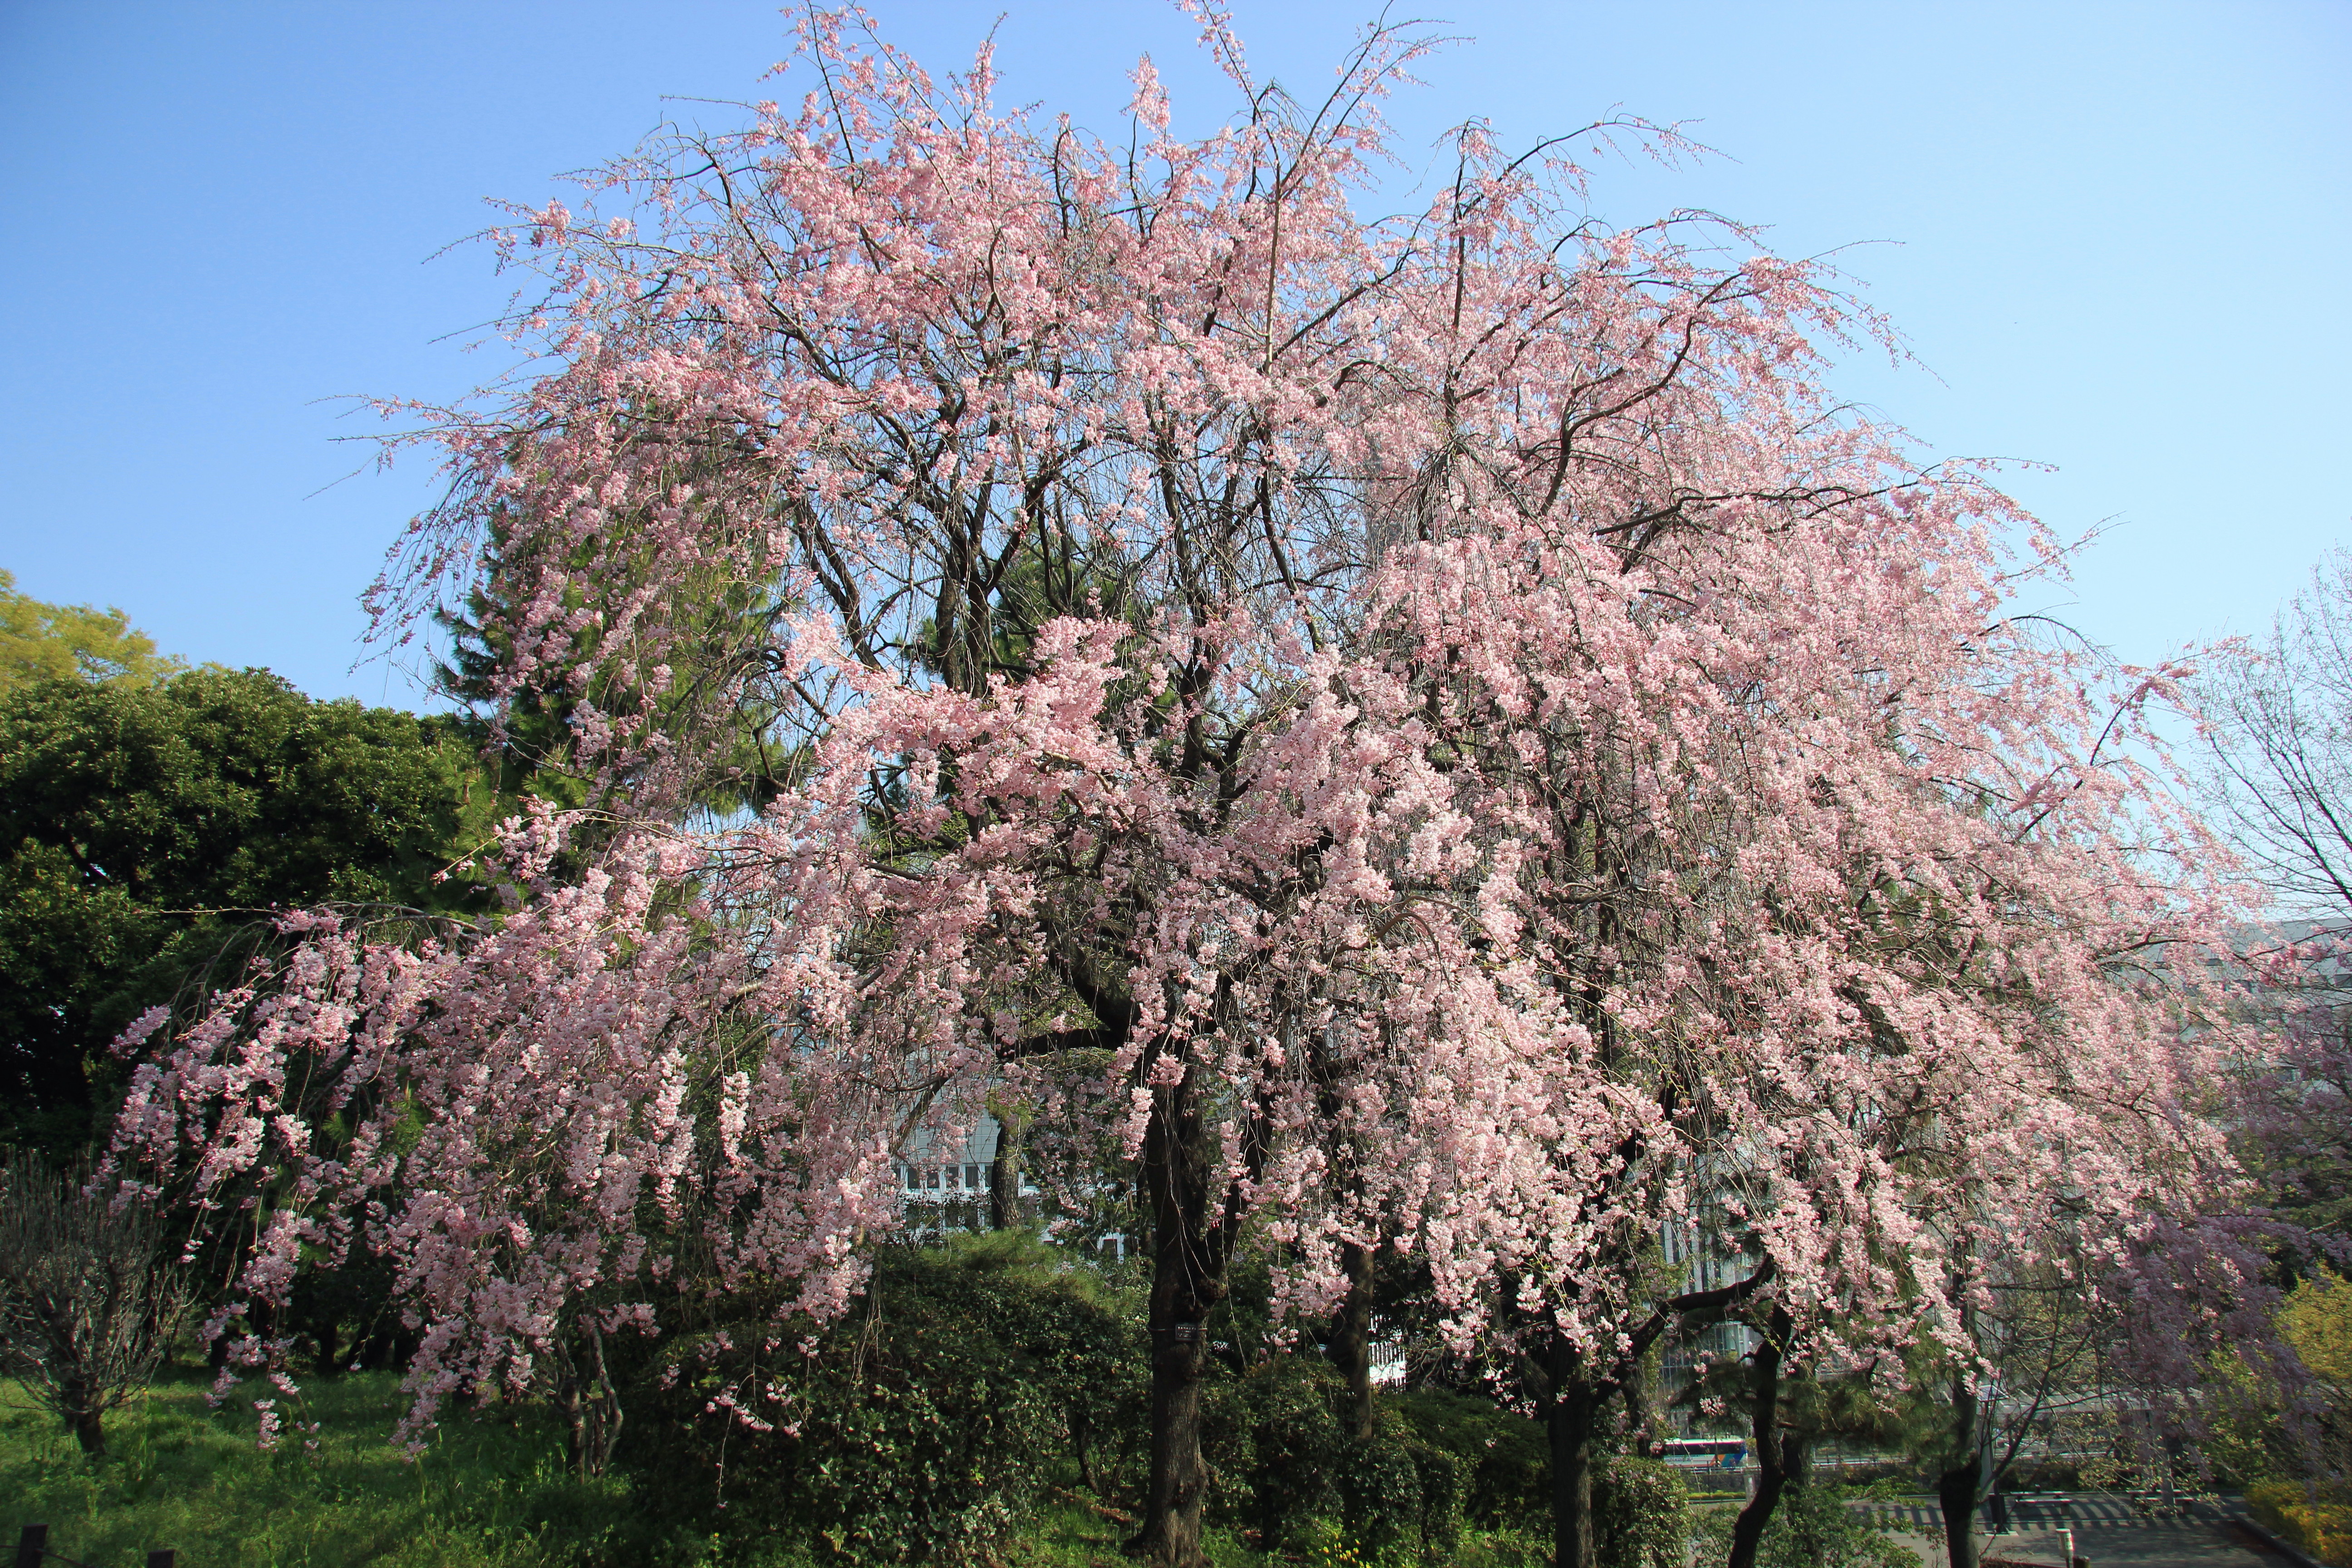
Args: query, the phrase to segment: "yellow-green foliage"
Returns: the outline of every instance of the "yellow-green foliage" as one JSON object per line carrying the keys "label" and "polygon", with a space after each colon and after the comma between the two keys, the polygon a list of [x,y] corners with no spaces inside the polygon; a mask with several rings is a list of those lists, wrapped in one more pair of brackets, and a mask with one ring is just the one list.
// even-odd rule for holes
{"label": "yellow-green foliage", "polygon": [[0,690],[44,679],[156,679],[186,668],[180,659],[160,657],[152,639],[131,627],[124,612],[115,608],[101,610],[90,605],[58,605],[35,600],[16,590],[13,574],[0,569]]}
{"label": "yellow-green foliage", "polygon": [[2352,1568],[2352,1505],[2314,1500],[2304,1484],[2288,1479],[2262,1482],[2247,1489],[2248,1508],[2256,1521],[2284,1541],[2334,1568]]}
{"label": "yellow-green foliage", "polygon": [[2326,1271],[2302,1284],[2288,1297],[2280,1315],[2280,1329],[2310,1372],[2340,1401],[2352,1394],[2352,1282]]}

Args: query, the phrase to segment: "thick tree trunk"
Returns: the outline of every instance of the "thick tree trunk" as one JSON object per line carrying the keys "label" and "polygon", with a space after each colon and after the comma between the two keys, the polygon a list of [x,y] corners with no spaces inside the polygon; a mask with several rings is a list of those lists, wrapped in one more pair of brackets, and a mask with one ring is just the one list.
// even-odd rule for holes
{"label": "thick tree trunk", "polygon": [[1801,1462],[1802,1444],[1792,1436],[1784,1442],[1780,1430],[1779,1390],[1781,1364],[1792,1322],[1786,1311],[1776,1307],[1770,1315],[1769,1331],[1755,1352],[1751,1366],[1752,1447],[1759,1465],[1755,1491],[1736,1520],[1727,1568],[1753,1568],[1764,1532],[1790,1479],[1791,1458]]}
{"label": "thick tree trunk", "polygon": [[101,1413],[96,1406],[95,1392],[82,1377],[76,1375],[65,1379],[60,1386],[58,1409],[72,1431],[82,1453],[92,1458],[105,1458],[106,1449]]}
{"label": "thick tree trunk", "polygon": [[1964,1469],[1948,1470],[1938,1476],[1937,1493],[1945,1522],[1947,1553],[1951,1568],[1977,1568],[1978,1554],[1974,1516],[1978,1500],[1978,1471],[1973,1464]]}
{"label": "thick tree trunk", "polygon": [[1574,1348],[1556,1342],[1551,1358],[1551,1393],[1546,1415],[1551,1463],[1551,1495],[1555,1543],[1554,1568],[1598,1568],[1591,1505],[1592,1441],[1606,1391],[1594,1385]]}
{"label": "thick tree trunk", "polygon": [[1202,1522],[1208,1475],[1201,1448],[1202,1374],[1204,1358],[1200,1322],[1177,1317],[1165,1323],[1156,1300],[1153,1311],[1152,1424],[1150,1466],[1143,1526],[1129,1547],[1133,1553],[1164,1568],[1203,1568]]}
{"label": "thick tree trunk", "polygon": [[1370,1348],[1373,1264],[1370,1249],[1351,1242],[1343,1244],[1340,1261],[1349,1287],[1329,1326],[1328,1354],[1345,1382],[1347,1392],[1346,1422],[1360,1439],[1370,1438],[1374,1426],[1375,1399],[1370,1363]]}
{"label": "thick tree trunk", "polygon": [[1949,1568],[1977,1568],[1978,1555],[1974,1525],[1982,1464],[1978,1429],[1979,1407],[1975,1392],[1964,1373],[1954,1376],[1951,1386],[1954,1464],[1938,1475],[1937,1490],[1945,1525]]}
{"label": "thick tree trunk", "polygon": [[1193,1098],[1193,1079],[1189,1069],[1180,1082],[1156,1089],[1154,1111],[1146,1133],[1142,1173],[1152,1228],[1150,1241],[1152,1272],[1149,1315],[1152,1360],[1152,1431],[1143,1521],[1126,1550],[1160,1568],[1206,1568],[1202,1526],[1208,1477],[1201,1448],[1201,1405],[1207,1349],[1204,1321],[1223,1293],[1226,1237],[1210,1204],[1214,1150]]}
{"label": "thick tree trunk", "polygon": [[995,1230],[1015,1229],[1024,1223],[1019,1196],[1021,1142],[1019,1127],[1000,1114],[995,1151],[990,1172],[989,1197],[991,1226]]}

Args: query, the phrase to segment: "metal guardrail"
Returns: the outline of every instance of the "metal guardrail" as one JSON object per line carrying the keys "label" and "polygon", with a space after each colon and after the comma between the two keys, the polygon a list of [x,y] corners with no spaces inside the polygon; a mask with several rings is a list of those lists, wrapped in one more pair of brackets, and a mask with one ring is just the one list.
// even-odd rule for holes
{"label": "metal guardrail", "polygon": [[[64,1563],[69,1568],[92,1568],[87,1564],[49,1549],[47,1545],[48,1527],[45,1524],[28,1524],[22,1527],[13,1563],[13,1568],[42,1568],[45,1563]],[[150,1550],[146,1555],[146,1568],[176,1568],[176,1552],[169,1549]]]}

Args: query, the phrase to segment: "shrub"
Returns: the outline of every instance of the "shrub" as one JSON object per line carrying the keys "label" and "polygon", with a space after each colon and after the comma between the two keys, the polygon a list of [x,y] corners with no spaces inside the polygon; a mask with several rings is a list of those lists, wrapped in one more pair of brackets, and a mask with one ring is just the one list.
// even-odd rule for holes
{"label": "shrub", "polygon": [[1346,1436],[1338,1446],[1334,1474],[1347,1540],[1367,1562],[1418,1556],[1433,1563],[1446,1559],[1458,1541],[1461,1522],[1462,1466],[1454,1457],[1420,1441],[1401,1418],[1382,1409],[1369,1437]]}
{"label": "shrub", "polygon": [[2302,1481],[2271,1479],[2248,1488],[2246,1494],[2249,1511],[2256,1521],[2282,1540],[2334,1568],[2352,1568],[2352,1505],[2318,1499]]}
{"label": "shrub", "polygon": [[[1811,1481],[1783,1492],[1764,1533],[1757,1557],[1758,1568],[1920,1568],[1917,1554],[1890,1540],[1876,1521],[1881,1515],[1848,1506],[1857,1499],[1887,1495],[1879,1489],[1862,1489]],[[1700,1561],[1706,1561],[1710,1553],[1719,1560],[1728,1550],[1737,1510],[1727,1507],[1706,1515],[1696,1532],[1701,1543]]]}
{"label": "shrub", "polygon": [[1591,1491],[1596,1553],[1601,1568],[1683,1568],[1688,1551],[1690,1528],[1686,1488],[1671,1468],[1661,1462],[1620,1455],[1608,1457],[1596,1465]]}
{"label": "shrub", "polygon": [[1240,1378],[1212,1384],[1204,1447],[1212,1463],[1218,1512],[1255,1531],[1262,1551],[1321,1550],[1318,1542],[1363,1562],[1448,1558],[1459,1540],[1467,1468],[1454,1456],[1425,1442],[1393,1410],[1382,1405],[1369,1437],[1359,1437],[1342,1420],[1348,1394],[1342,1379],[1326,1363],[1305,1354],[1272,1357]]}
{"label": "shrub", "polygon": [[135,1201],[118,1210],[103,1194],[89,1191],[87,1164],[58,1172],[36,1154],[22,1152],[0,1168],[0,1366],[63,1421],[88,1456],[105,1456],[104,1416],[147,1384],[178,1328],[188,1299],[183,1272],[170,1256],[153,1209]]}
{"label": "shrub", "polygon": [[1546,1435],[1540,1424],[1474,1396],[1430,1388],[1398,1394],[1391,1405],[1423,1443],[1455,1458],[1464,1470],[1463,1515],[1481,1529],[1509,1528],[1549,1520],[1549,1463]]}
{"label": "shrub", "polygon": [[755,1315],[673,1345],[659,1374],[635,1395],[645,1426],[621,1454],[652,1507],[722,1520],[735,1546],[780,1538],[848,1562],[969,1563],[990,1560],[1025,1523],[1055,1458],[1090,1410],[1144,1398],[1131,1369],[1139,1363],[1133,1317],[1093,1290],[1086,1269],[1013,1233],[888,1251],[881,1258],[865,1302],[803,1352]]}
{"label": "shrub", "polygon": [[1306,1355],[1275,1356],[1239,1378],[1209,1385],[1202,1446],[1213,1474],[1212,1500],[1217,1512],[1255,1532],[1261,1551],[1276,1552],[1294,1542],[1309,1521],[1337,1517],[1341,1432],[1334,1410],[1345,1388],[1331,1368]]}
{"label": "shrub", "polygon": [[[1462,1510],[1470,1521],[1486,1530],[1525,1529],[1548,1535],[1550,1526],[1550,1466],[1547,1435],[1541,1424],[1479,1398],[1439,1390],[1422,1390],[1401,1395],[1393,1406],[1428,1447],[1450,1458],[1462,1479]],[[1622,1455],[1598,1458],[1591,1485],[1596,1553],[1602,1568],[1680,1568],[1686,1557],[1690,1527],[1685,1487],[1671,1466]]]}

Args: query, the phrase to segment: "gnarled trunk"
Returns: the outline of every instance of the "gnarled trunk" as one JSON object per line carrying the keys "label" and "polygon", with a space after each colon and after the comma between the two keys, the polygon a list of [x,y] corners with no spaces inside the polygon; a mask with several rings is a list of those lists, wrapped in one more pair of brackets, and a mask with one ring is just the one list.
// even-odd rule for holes
{"label": "gnarled trunk", "polygon": [[1201,1448],[1202,1374],[1204,1360],[1200,1321],[1161,1311],[1156,1291],[1152,1318],[1152,1421],[1150,1465],[1142,1529],[1128,1545],[1131,1552],[1165,1568],[1202,1568],[1207,1562],[1202,1544],[1202,1521],[1208,1477]]}
{"label": "gnarled trunk", "polygon": [[576,1471],[583,1477],[601,1476],[607,1468],[625,1419],[617,1391],[607,1371],[602,1332],[593,1325],[584,1330],[585,1356],[579,1354],[572,1345],[559,1341],[556,1354],[554,1404],[565,1421],[571,1457]]}

